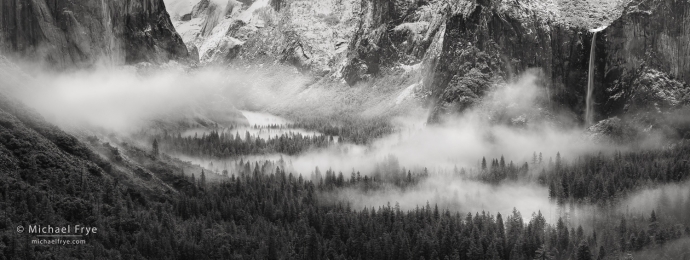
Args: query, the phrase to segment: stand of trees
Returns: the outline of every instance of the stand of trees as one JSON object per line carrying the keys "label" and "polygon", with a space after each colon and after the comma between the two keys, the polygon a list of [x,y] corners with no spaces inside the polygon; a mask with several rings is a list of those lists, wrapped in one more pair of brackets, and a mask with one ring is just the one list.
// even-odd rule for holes
{"label": "stand of trees", "polygon": [[[327,119],[320,118],[318,119],[298,119],[295,123],[287,125],[290,128],[296,128],[312,130],[322,133],[329,136],[339,136],[341,141],[358,144],[367,144],[371,141],[388,135],[394,132],[394,128],[387,119],[372,118],[368,119],[354,118],[344,118],[340,118]],[[337,125],[331,122],[339,122]]]}
{"label": "stand of trees", "polygon": [[540,211],[526,218],[516,210],[507,214],[482,212],[467,213],[451,212],[428,204],[411,211],[403,211],[397,205],[353,210],[347,204],[323,205],[317,195],[317,190],[326,190],[333,181],[323,181],[317,184],[278,169],[274,175],[251,174],[238,177],[232,175],[223,183],[209,184],[197,178],[177,175],[167,177],[189,184],[180,194],[161,199],[153,197],[119,183],[111,183],[102,190],[68,189],[63,195],[49,194],[39,189],[16,189],[17,182],[3,178],[0,182],[4,217],[1,222],[5,228],[28,223],[81,223],[98,227],[100,234],[87,238],[89,244],[76,246],[45,246],[28,244],[26,236],[4,231],[0,237],[0,259],[46,259],[57,256],[62,259],[76,258],[147,259],[566,259],[617,259],[633,251],[662,245],[668,241],[690,235],[686,227],[660,221],[654,212],[630,222],[624,218],[613,218],[616,223],[585,232],[583,228],[569,226],[561,219],[554,225],[548,225]]}
{"label": "stand of trees", "polygon": [[[318,166],[308,174],[310,180],[321,188],[319,190],[332,190],[345,187],[360,186],[364,191],[373,190],[386,184],[392,184],[398,187],[404,188],[416,185],[422,180],[429,176],[427,169],[417,170],[413,170],[400,167],[396,158],[392,156],[387,156],[383,161],[377,164],[374,171],[368,174],[364,174],[354,169],[349,173],[337,172],[329,168],[323,172]],[[294,172],[293,164],[289,161],[285,161],[282,157],[277,160],[260,160],[252,161],[243,159],[225,162],[221,165],[216,165],[209,163],[207,169],[217,169],[211,172],[226,178],[235,175],[239,177],[265,175],[271,175],[275,174],[279,177],[286,174],[286,172]]]}
{"label": "stand of trees", "polygon": [[[354,210],[346,202],[334,203],[320,202],[318,194],[350,185],[363,185],[399,181],[401,186],[413,184],[430,173],[425,170],[405,173],[393,159],[389,158],[372,173],[351,175],[349,179],[330,170],[310,181],[286,171],[278,165],[269,171],[256,163],[246,171],[230,173],[218,182],[210,183],[205,171],[185,172],[163,153],[146,152],[122,145],[118,148],[107,145],[94,149],[30,114],[7,114],[6,102],[0,102],[0,234],[0,260],[7,259],[416,259],[620,259],[638,251],[657,248],[690,236],[688,225],[668,217],[668,212],[652,211],[643,215],[614,214],[591,227],[572,226],[566,218],[549,225],[539,211],[526,218],[519,212],[451,212],[428,204],[407,212],[394,205]],[[611,156],[593,156],[567,163],[557,157],[553,165],[516,166],[496,159],[466,176],[482,178],[492,182],[533,176],[545,185],[551,186],[554,199],[593,201],[610,200],[634,190],[652,185],[687,180],[688,144],[681,143],[665,150],[622,153]],[[16,227],[34,224],[61,226],[78,224],[98,228],[98,233],[84,238],[87,244],[62,246],[31,244],[32,235],[16,232]],[[690,212],[690,204],[685,199],[677,211]],[[681,259],[688,254],[687,250],[666,258]],[[160,138],[157,143],[162,148],[165,142]],[[616,189],[598,189],[599,185]]]}
{"label": "stand of trees", "polygon": [[[541,184],[549,187],[549,197],[561,203],[570,202],[604,204],[640,189],[653,187],[663,184],[683,182],[690,179],[690,142],[682,141],[672,146],[657,150],[647,150],[631,152],[618,152],[608,155],[601,153],[594,155],[584,155],[571,162],[565,162],[558,153],[555,160],[543,161],[540,153],[537,160],[536,152],[532,164],[524,163],[518,168],[513,162],[506,163],[503,157],[499,159],[492,159],[489,165],[484,157],[480,170],[469,170],[469,176],[485,182],[497,184],[503,181],[512,181],[520,179],[534,179]],[[466,174],[463,168],[462,175]]]}
{"label": "stand of trees", "polygon": [[601,203],[618,198],[632,191],[645,187],[651,187],[655,185],[685,181],[690,177],[690,143],[684,141],[666,149],[624,153],[618,152],[611,156],[606,156],[601,154],[584,156],[571,163],[565,163],[558,158],[552,167],[548,167],[540,175],[539,180],[549,187],[550,197],[559,201],[568,200],[596,203]]}
{"label": "stand of trees", "polygon": [[236,156],[254,154],[281,153],[291,155],[297,154],[312,148],[322,148],[334,143],[334,136],[338,137],[338,142],[343,143],[367,144],[372,140],[385,136],[393,132],[393,128],[386,120],[348,120],[338,125],[322,120],[299,120],[299,122],[282,125],[252,126],[254,129],[269,130],[305,129],[322,133],[318,135],[306,135],[296,132],[290,132],[267,138],[261,138],[251,134],[247,131],[241,136],[237,131],[234,135],[230,133],[234,126],[228,131],[213,130],[207,134],[184,137],[179,134],[171,134],[165,133],[151,138],[142,133],[140,137],[156,140],[160,143],[161,151],[181,153],[192,156],[201,156],[219,158],[226,158]]}
{"label": "stand of trees", "polygon": [[237,133],[234,135],[223,132],[213,131],[207,134],[183,137],[179,134],[175,135],[169,135],[165,134],[154,139],[160,140],[160,149],[165,152],[172,153],[180,153],[191,156],[219,158],[226,158],[244,155],[257,154],[266,154],[279,153],[291,155],[297,154],[310,149],[327,147],[334,142],[333,137],[324,135],[303,135],[300,133],[286,133],[276,137],[262,138],[246,132],[243,138]]}

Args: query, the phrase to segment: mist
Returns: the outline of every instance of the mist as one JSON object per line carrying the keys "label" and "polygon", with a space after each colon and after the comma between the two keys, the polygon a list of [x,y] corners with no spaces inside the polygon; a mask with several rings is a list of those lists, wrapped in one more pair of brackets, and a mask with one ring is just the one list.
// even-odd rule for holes
{"label": "mist", "polygon": [[437,206],[441,209],[463,214],[481,212],[488,212],[494,214],[498,212],[505,215],[510,214],[515,208],[522,213],[526,222],[531,214],[541,211],[547,221],[550,221],[557,206],[548,200],[548,189],[535,183],[506,183],[498,185],[493,185],[462,178],[432,176],[413,187],[408,189],[399,188],[391,185],[382,189],[378,189],[367,192],[354,188],[348,188],[328,194],[324,194],[320,197],[327,203],[340,200],[346,200],[353,209],[374,208],[390,205],[399,207],[405,211],[413,210],[428,205]]}
{"label": "mist", "polygon": [[633,259],[647,260],[674,259],[687,259],[688,255],[690,255],[690,238],[682,238],[677,240],[668,242],[665,244],[657,248],[653,248],[635,252],[632,255]]}
{"label": "mist", "polygon": [[663,216],[667,218],[673,218],[668,220],[684,223],[690,226],[690,218],[687,217],[690,212],[690,181],[686,181],[681,183],[674,183],[656,186],[656,187],[645,188],[630,195],[620,201],[619,212],[627,214],[638,214],[648,217],[652,211],[656,211],[659,216]]}
{"label": "mist", "polygon": [[[376,171],[376,165],[390,155],[398,159],[401,168],[414,169],[428,168],[431,175],[413,188],[404,189],[391,185],[372,191],[352,188],[321,194],[327,203],[343,201],[358,209],[398,204],[402,209],[409,210],[429,204],[454,211],[467,212],[487,211],[508,214],[515,208],[526,216],[541,211],[549,223],[555,223],[559,214],[570,210],[571,222],[585,224],[598,210],[595,206],[577,205],[570,209],[564,209],[548,199],[548,189],[533,182],[504,183],[496,186],[465,178],[459,178],[444,174],[460,168],[479,169],[482,158],[490,159],[504,157],[507,163],[513,163],[518,166],[530,161],[535,153],[542,153],[546,162],[560,154],[563,160],[576,160],[579,156],[601,152],[608,153],[630,149],[627,144],[617,144],[600,139],[595,140],[587,130],[570,122],[559,115],[549,114],[540,103],[546,98],[544,89],[537,84],[539,79],[536,73],[526,73],[514,82],[495,87],[480,104],[461,115],[448,115],[440,125],[425,125],[426,114],[394,118],[393,122],[401,131],[377,140],[368,146],[345,145],[286,158],[292,162],[294,169],[303,173],[313,172],[314,166],[345,173],[346,178],[351,171],[361,171],[365,175]],[[661,140],[655,136],[643,142],[651,148],[656,147]],[[646,209],[640,209],[635,211],[644,213]]]}
{"label": "mist", "polygon": [[[374,207],[397,203],[406,210],[431,203],[451,210],[468,211],[483,211],[509,213],[514,207],[527,214],[541,210],[546,217],[555,205],[548,200],[547,188],[529,182],[509,183],[494,186],[467,179],[451,177],[441,174],[458,168],[475,169],[480,167],[481,160],[503,157],[517,166],[531,160],[534,153],[542,153],[547,161],[558,153],[566,160],[593,152],[622,150],[627,148],[593,140],[585,129],[569,121],[566,116],[557,115],[545,108],[546,92],[537,73],[529,71],[511,82],[494,86],[479,104],[459,115],[446,115],[441,124],[427,125],[429,111],[413,98],[399,99],[400,95],[410,96],[414,90],[404,86],[389,86],[372,88],[358,87],[344,90],[330,87],[325,83],[313,81],[290,68],[257,66],[244,68],[212,67],[189,69],[172,63],[160,68],[104,67],[63,73],[29,70],[21,85],[7,88],[17,97],[59,126],[71,128],[87,125],[126,135],[150,126],[152,121],[176,121],[202,117],[212,122],[223,122],[223,117],[237,117],[242,119],[232,123],[247,126],[285,125],[290,123],[289,117],[330,117],[336,115],[362,117],[373,114],[384,114],[397,131],[366,145],[338,143],[322,149],[313,149],[298,155],[290,156],[279,154],[254,155],[224,160],[173,155],[206,168],[211,162],[219,169],[241,159],[253,161],[283,159],[289,162],[291,172],[309,179],[315,168],[328,169],[348,175],[354,170],[370,176],[380,162],[391,156],[398,160],[400,169],[430,169],[431,175],[412,189],[401,189],[393,186],[375,191],[364,192],[358,189],[346,189],[323,195],[325,201],[341,201],[351,203],[355,208]],[[185,135],[201,134],[214,128],[202,127],[182,130]],[[257,132],[251,134],[273,136],[282,132]],[[289,129],[304,134],[321,134],[313,131]],[[246,128],[229,129],[243,136]],[[260,113],[266,111],[288,117]],[[386,110],[395,111],[391,113],[380,113]]]}
{"label": "mist", "polygon": [[[626,147],[594,142],[583,127],[574,127],[569,123],[561,123],[563,119],[546,111],[542,104],[546,93],[537,83],[539,79],[537,73],[525,73],[517,81],[494,87],[484,100],[474,108],[461,115],[449,115],[438,125],[426,125],[428,111],[413,110],[405,115],[392,117],[390,121],[398,131],[388,136],[375,140],[370,145],[338,144],[322,149],[313,149],[298,155],[271,154],[248,156],[226,160],[178,156],[205,167],[213,164],[217,173],[240,160],[254,162],[266,160],[276,161],[282,158],[291,166],[286,170],[309,180],[317,167],[323,171],[330,169],[348,176],[354,170],[364,175],[372,175],[382,161],[391,156],[397,159],[399,168],[418,170],[428,168],[431,175],[413,188],[403,189],[390,185],[381,189],[365,192],[360,189],[352,188],[321,194],[324,203],[339,202],[350,203],[354,208],[375,207],[398,203],[402,209],[408,210],[424,206],[428,203],[447,209],[465,212],[476,212],[481,211],[509,213],[515,208],[525,214],[541,211],[549,222],[555,221],[557,205],[548,199],[548,189],[532,182],[506,183],[496,186],[465,178],[458,178],[444,174],[458,168],[478,169],[482,159],[505,157],[507,163],[512,162],[517,165],[530,161],[534,153],[542,153],[546,162],[560,153],[565,161],[589,153],[620,150]],[[279,117],[255,113],[245,113],[251,124],[287,124],[289,120]],[[250,91],[245,96],[257,96],[257,103],[270,103],[271,97],[287,94],[285,88],[278,95],[269,88],[257,88],[262,95]],[[295,87],[289,95],[308,98],[313,91],[322,96],[328,90],[313,87],[303,88]],[[587,216],[593,209],[583,208],[577,211]],[[330,113],[317,111],[313,113]]]}
{"label": "mist", "polygon": [[[539,79],[533,74],[525,74],[519,81],[495,88],[481,104],[461,115],[449,116],[440,125],[426,125],[428,112],[410,114],[392,118],[391,122],[399,131],[379,139],[366,146],[346,144],[325,150],[312,151],[290,158],[295,165],[311,165],[311,169],[317,166],[323,169],[331,168],[336,171],[350,172],[353,168],[368,171],[379,161],[388,156],[396,156],[403,166],[409,168],[432,167],[441,169],[466,168],[478,168],[482,158],[498,158],[503,156],[508,160],[518,164],[531,160],[534,153],[543,153],[546,161],[560,152],[562,157],[574,159],[583,154],[601,151],[612,151],[625,148],[593,142],[583,128],[560,126],[542,115],[543,108],[534,103],[545,94],[535,82]],[[509,118],[512,122],[506,123],[496,120],[498,116]]]}
{"label": "mist", "polygon": [[[33,66],[13,66],[3,65],[3,70],[8,76],[0,80],[4,92],[20,100],[40,113],[50,122],[64,128],[78,128],[86,126],[104,129],[113,133],[127,135],[137,131],[151,127],[153,122],[166,122],[171,123],[187,121],[192,125],[199,121],[227,125],[248,125],[248,121],[234,105],[246,106],[247,98],[261,96],[267,93],[262,89],[271,89],[281,81],[286,88],[292,84],[301,85],[304,81],[301,76],[287,75],[279,71],[267,76],[258,74],[266,72],[249,73],[245,70],[210,66],[196,69],[191,69],[177,63],[172,62],[160,67],[134,66],[111,67],[107,66],[62,72],[57,72],[38,69]],[[246,90],[253,90],[253,95],[247,95]],[[260,104],[259,97],[255,101]]]}

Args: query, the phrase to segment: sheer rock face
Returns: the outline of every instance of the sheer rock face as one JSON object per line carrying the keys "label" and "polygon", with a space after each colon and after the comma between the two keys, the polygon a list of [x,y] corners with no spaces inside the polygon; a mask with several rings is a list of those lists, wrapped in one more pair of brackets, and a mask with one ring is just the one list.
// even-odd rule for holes
{"label": "sheer rock face", "polygon": [[121,3],[121,6],[114,6],[112,10],[124,10],[124,12],[119,14],[115,12],[114,17],[122,17],[121,24],[116,24],[116,28],[123,28],[123,39],[126,56],[126,62],[154,61],[158,62],[181,58],[187,58],[188,52],[181,38],[176,32],[165,9],[165,6],[162,0],[128,0],[114,3]]}
{"label": "sheer rock face", "polygon": [[399,64],[408,65],[417,63],[424,59],[429,48],[440,33],[440,28],[444,25],[450,7],[443,1],[425,1],[391,0],[384,1],[374,0],[365,0],[360,3],[359,23],[349,44],[346,64],[342,70],[342,76],[347,83],[352,85],[360,81],[377,75],[383,68],[395,66]]}
{"label": "sheer rock face", "polygon": [[493,84],[508,81],[531,68],[541,68],[544,86],[556,103],[577,111],[586,90],[590,47],[592,34],[584,28],[576,28],[561,24],[556,24],[547,17],[543,17],[534,11],[517,5],[511,6],[502,5],[495,1],[485,1],[486,3],[466,6],[450,17],[446,25],[442,49],[436,71],[431,81],[432,95],[438,99],[430,120],[435,122],[441,114],[460,112],[474,104]]}
{"label": "sheer rock face", "polygon": [[400,18],[400,10],[396,8],[395,1],[363,0],[361,4],[360,20],[357,30],[349,44],[348,51],[349,49],[347,64],[343,69],[343,77],[351,85],[363,79],[368,75],[377,74],[380,70],[381,65],[386,61],[384,55],[392,45],[387,37],[390,22]]}
{"label": "sheer rock face", "polygon": [[537,70],[541,79],[538,83],[549,97],[543,105],[583,118],[588,78],[593,29],[609,25],[597,33],[595,48],[594,86],[595,118],[601,119],[644,108],[653,101],[662,112],[687,103],[687,82],[690,78],[690,23],[688,1],[668,0],[545,0],[541,1],[483,0],[446,1],[442,0],[342,0],[302,1],[278,0],[244,1],[228,0],[224,15],[210,15],[214,5],[220,5],[226,1],[201,0],[193,7],[184,12],[192,19],[179,19],[174,22],[187,43],[192,43],[198,48],[201,62],[231,62],[235,60],[287,63],[313,75],[330,77],[353,85],[396,72],[400,67],[407,73],[412,69],[421,80],[417,92],[434,103],[430,121],[437,121],[442,115],[461,112],[477,103],[491,86],[512,81],[528,70]]}
{"label": "sheer rock face", "polygon": [[51,0],[5,0],[0,3],[0,50],[39,61],[45,61],[58,67],[73,66],[87,66],[99,60],[109,60],[115,63],[160,62],[187,57],[187,51],[184,44],[172,25],[162,0],[93,0],[73,1]]}
{"label": "sheer rock face", "polygon": [[599,100],[603,105],[601,109],[609,114],[624,113],[634,113],[646,108],[644,121],[657,118],[666,111],[680,107],[690,105],[690,50],[690,1],[675,1],[635,0],[627,7],[625,14],[603,31],[606,40],[605,45],[606,58],[600,66],[605,67],[604,82],[607,88],[603,98]]}
{"label": "sheer rock face", "polygon": [[[0,49],[62,66],[91,64],[103,58],[119,63],[160,62],[188,57],[188,50],[199,52],[191,59],[203,62],[228,62],[232,60],[274,61],[292,64],[304,72],[340,79],[351,85],[374,78],[386,71],[401,67],[415,69],[422,79],[420,87],[435,103],[430,120],[435,121],[443,114],[460,112],[476,103],[492,85],[508,82],[529,69],[539,68],[543,79],[540,83],[547,92],[551,106],[583,115],[593,28],[608,24],[606,29],[597,33],[594,78],[595,117],[599,119],[642,109],[652,101],[661,112],[688,104],[687,84],[690,76],[690,2],[674,0],[618,0],[627,3],[614,15],[607,13],[595,19],[557,8],[580,8],[577,0],[561,4],[556,1],[534,1],[352,0],[295,1],[283,0],[229,1],[191,0],[182,3],[173,20],[188,46],[176,32],[162,0],[84,0],[79,2],[51,0],[7,0],[0,3]],[[591,5],[584,13],[596,11],[599,6]],[[172,4],[178,0],[165,0]]]}
{"label": "sheer rock face", "polygon": [[673,77],[686,82],[690,80],[690,40],[690,2],[686,1],[637,0],[631,3],[626,9],[626,14],[609,26],[606,31],[610,43],[606,45],[608,53],[606,65],[617,68],[631,70],[647,67],[664,71]]}
{"label": "sheer rock face", "polygon": [[[499,1],[479,1],[451,16],[447,21],[441,54],[431,85],[436,102],[430,121],[437,120],[441,114],[460,112],[475,103],[492,84],[506,81],[530,68],[541,68],[545,80],[543,87],[547,89],[551,99],[562,108],[582,115],[586,90],[590,49],[593,34],[590,28],[561,21],[556,17],[541,15],[519,4],[509,4]],[[595,51],[594,89],[595,111],[599,119],[631,112],[636,108],[655,106],[660,113],[688,103],[688,82],[690,75],[690,3],[683,1],[638,0],[628,4],[624,12],[605,29],[597,33]]]}
{"label": "sheer rock face", "polygon": [[[207,0],[202,0],[189,10],[191,19],[173,19],[185,42],[192,42],[199,48],[202,62],[230,62],[234,60],[272,60],[293,65],[303,71],[315,75],[343,79],[351,85],[376,76],[384,69],[401,65],[410,65],[418,63],[424,58],[427,50],[442,32],[447,7],[442,0],[424,1],[400,0],[334,0],[312,1],[268,0],[254,1],[250,4],[239,2],[242,6],[220,17],[208,11],[223,5],[225,1],[211,2]],[[234,55],[219,55],[227,52]],[[215,21],[211,27],[208,21]],[[225,50],[232,46],[232,52]],[[229,0],[228,5],[237,1]],[[225,42],[235,42],[231,46]],[[167,0],[173,2],[182,0]]]}

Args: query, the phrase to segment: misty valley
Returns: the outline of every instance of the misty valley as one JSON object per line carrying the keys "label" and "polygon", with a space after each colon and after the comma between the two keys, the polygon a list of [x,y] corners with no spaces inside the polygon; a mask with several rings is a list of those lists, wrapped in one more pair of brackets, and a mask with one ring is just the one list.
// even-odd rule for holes
{"label": "misty valley", "polygon": [[424,259],[429,260],[626,259],[690,259],[690,25],[690,2],[673,0],[318,0],[85,0],[81,1],[3,0],[0,4],[0,259]]}

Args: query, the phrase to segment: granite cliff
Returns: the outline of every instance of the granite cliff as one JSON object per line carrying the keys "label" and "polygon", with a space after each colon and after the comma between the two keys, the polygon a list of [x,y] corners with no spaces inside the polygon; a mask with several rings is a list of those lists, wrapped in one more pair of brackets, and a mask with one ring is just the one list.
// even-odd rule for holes
{"label": "granite cliff", "polygon": [[5,0],[0,3],[0,49],[7,55],[16,55],[38,61],[45,61],[57,67],[86,66],[93,64],[97,61],[107,61],[116,64],[144,62],[165,62],[171,59],[185,59],[188,54],[184,44],[174,28],[162,0],[119,0],[115,1],[95,0],[73,1],[45,0]]}
{"label": "granite cliff", "polygon": [[[449,16],[440,61],[431,84],[437,101],[434,115],[461,110],[472,104],[475,97],[480,97],[489,86],[497,82],[509,80],[514,75],[530,68],[540,68],[545,79],[544,87],[548,88],[551,99],[557,106],[583,116],[590,54],[592,49],[596,52],[593,71],[595,120],[634,112],[638,109],[653,107],[659,114],[688,104],[688,62],[690,58],[687,20],[690,4],[686,1],[648,1],[628,2],[622,10],[620,17],[595,23],[574,23],[561,17],[540,13],[543,9],[530,8],[515,2],[511,4],[495,1],[486,1],[472,4],[468,10]],[[594,48],[589,48],[595,38]],[[594,36],[597,26],[600,31]]]}
{"label": "granite cliff", "polygon": [[437,121],[441,115],[459,113],[472,106],[493,86],[508,83],[528,70],[536,71],[542,79],[539,83],[548,95],[542,105],[556,111],[566,112],[583,122],[591,51],[595,50],[593,65],[593,112],[595,121],[615,116],[628,115],[647,123],[688,104],[688,82],[690,75],[689,2],[674,0],[616,0],[541,1],[487,0],[475,1],[407,0],[334,0],[314,1],[282,0],[182,0],[110,1],[90,0],[77,4],[67,1],[39,0],[24,1],[13,0],[0,3],[0,47],[8,53],[15,53],[56,64],[87,65],[106,58],[117,63],[162,62],[172,59],[186,59],[188,55],[202,63],[261,64],[282,63],[292,65],[302,72],[340,84],[367,84],[383,75],[414,74],[414,89],[407,81],[400,89],[428,102],[432,109],[430,121]]}
{"label": "granite cliff", "polygon": [[475,104],[490,87],[510,82],[526,71],[531,70],[540,75],[540,84],[549,97],[542,104],[554,111],[566,112],[583,122],[588,79],[591,48],[595,30],[597,35],[594,45],[593,89],[594,119],[599,120],[637,111],[650,105],[662,114],[687,104],[690,33],[687,25],[690,5],[687,1],[665,0],[509,1],[487,0],[478,1],[344,0],[314,1],[249,1],[167,0],[182,6],[173,17],[174,23],[192,51],[198,50],[201,62],[271,61],[292,64],[304,72],[353,85],[368,82],[384,74],[412,72],[422,79],[413,91],[432,105],[431,121],[437,121],[441,115],[461,112]]}

